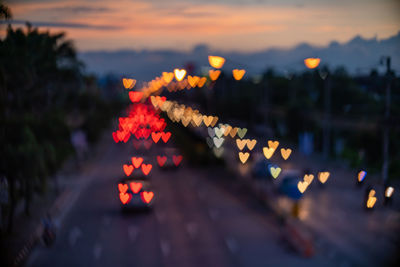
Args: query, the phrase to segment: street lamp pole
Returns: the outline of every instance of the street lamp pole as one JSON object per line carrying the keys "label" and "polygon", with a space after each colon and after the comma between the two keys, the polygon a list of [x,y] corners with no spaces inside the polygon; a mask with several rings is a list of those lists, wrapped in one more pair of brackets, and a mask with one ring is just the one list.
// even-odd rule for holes
{"label": "street lamp pole", "polygon": [[323,155],[326,160],[329,156],[330,150],[330,145],[331,119],[331,87],[329,83],[329,75],[323,80],[324,86],[324,113],[323,134]]}
{"label": "street lamp pole", "polygon": [[390,113],[391,91],[391,58],[389,57],[381,57],[383,58],[381,59],[386,61],[386,80],[387,80],[385,96],[385,111],[384,115],[383,144],[382,142],[383,148],[383,156],[382,175],[382,179],[384,184],[386,184],[388,178],[389,158],[389,123]]}

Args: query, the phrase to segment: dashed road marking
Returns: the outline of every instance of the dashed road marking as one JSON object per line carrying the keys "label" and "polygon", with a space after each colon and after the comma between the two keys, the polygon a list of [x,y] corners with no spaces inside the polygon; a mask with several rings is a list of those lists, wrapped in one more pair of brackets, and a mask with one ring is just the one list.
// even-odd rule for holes
{"label": "dashed road marking", "polygon": [[197,194],[200,199],[204,199],[205,198],[205,194],[204,190],[200,189],[198,189],[197,192]]}
{"label": "dashed road marking", "polygon": [[102,251],[102,246],[98,243],[96,243],[93,250],[93,254],[96,261],[97,260],[100,258]]}
{"label": "dashed road marking", "polygon": [[73,247],[77,241],[78,239],[82,234],[82,232],[79,227],[75,226],[69,233],[68,240],[71,247]]}
{"label": "dashed road marking", "polygon": [[128,227],[128,236],[131,242],[134,242],[136,239],[139,231],[137,227],[133,225],[132,225]]}
{"label": "dashed road marking", "polygon": [[165,240],[161,240],[160,243],[161,250],[164,257],[168,256],[170,253],[170,246],[169,242]]}
{"label": "dashed road marking", "polygon": [[159,223],[163,223],[165,220],[165,218],[166,216],[164,211],[160,211],[156,210],[155,213],[156,218]]}
{"label": "dashed road marking", "polygon": [[237,243],[236,240],[231,237],[227,237],[225,240],[225,242],[228,248],[232,253],[236,253],[237,252],[239,248]]}
{"label": "dashed road marking", "polygon": [[219,211],[217,209],[211,208],[208,210],[209,215],[212,220],[217,220],[219,217]]}
{"label": "dashed road marking", "polygon": [[107,216],[103,216],[102,219],[103,224],[106,226],[110,225],[111,221],[111,217]]}
{"label": "dashed road marking", "polygon": [[190,222],[192,223],[187,223],[186,225],[186,229],[190,238],[194,239],[197,235],[198,231],[198,225],[195,223]]}

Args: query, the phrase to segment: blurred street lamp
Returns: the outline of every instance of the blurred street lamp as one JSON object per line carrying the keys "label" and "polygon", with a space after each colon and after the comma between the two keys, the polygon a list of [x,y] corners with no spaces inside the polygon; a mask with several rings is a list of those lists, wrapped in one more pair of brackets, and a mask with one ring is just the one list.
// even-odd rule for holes
{"label": "blurred street lamp", "polygon": [[391,58],[387,56],[382,56],[380,64],[386,64],[386,78],[387,80],[385,96],[385,111],[384,118],[383,141],[382,145],[383,147],[383,156],[382,175],[382,179],[384,184],[386,183],[388,178],[389,158],[389,127],[390,113],[391,91],[391,82],[392,78],[391,65]]}
{"label": "blurred street lamp", "polygon": [[212,55],[208,56],[209,64],[214,68],[218,69],[222,68],[223,64],[224,66],[225,60],[223,57],[215,56],[210,56]]}
{"label": "blurred street lamp", "polygon": [[361,185],[363,182],[367,174],[367,172],[363,170],[359,172],[357,176],[357,185],[360,186],[361,186]]}
{"label": "blurred street lamp", "polygon": [[320,63],[320,58],[306,58],[305,60],[304,58],[304,63],[307,68],[312,69],[317,68]]}
{"label": "blurred street lamp", "polygon": [[366,208],[368,209],[372,209],[374,206],[377,200],[376,196],[375,198],[376,191],[374,189],[370,189],[368,192],[368,194],[366,204]]}
{"label": "blurred street lamp", "polygon": [[186,74],[186,70],[184,69],[174,69],[175,80],[176,79],[178,81],[182,81]]}
{"label": "blurred street lamp", "polygon": [[[323,127],[323,155],[325,159],[329,157],[330,151],[330,130],[331,126],[330,124],[331,118],[330,120],[331,114],[331,88],[329,82],[328,71],[326,68],[326,71],[320,72],[320,78],[324,80],[324,89],[323,87],[324,93],[324,116],[322,125]],[[307,58],[303,60],[305,65],[308,69],[314,69],[318,67],[321,61],[320,58]]]}
{"label": "blurred street lamp", "polygon": [[394,190],[395,189],[391,186],[387,186],[389,187],[386,187],[384,195],[384,205],[387,206],[385,205],[390,205],[392,202],[392,198],[391,198],[393,194]]}

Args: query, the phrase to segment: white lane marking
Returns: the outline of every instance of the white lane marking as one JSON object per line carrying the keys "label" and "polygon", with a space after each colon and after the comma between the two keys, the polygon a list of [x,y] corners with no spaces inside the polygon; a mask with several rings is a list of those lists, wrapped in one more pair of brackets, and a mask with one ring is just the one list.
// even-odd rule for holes
{"label": "white lane marking", "polygon": [[96,243],[93,250],[93,254],[96,261],[97,260],[100,258],[102,251],[102,246],[98,243]]}
{"label": "white lane marking", "polygon": [[236,240],[231,237],[227,237],[226,239],[225,237],[225,242],[228,248],[232,253],[236,253],[238,250],[238,245],[236,241]]}
{"label": "white lane marking", "polygon": [[212,220],[217,220],[219,216],[219,211],[217,209],[211,208],[208,210],[209,216],[210,216]]}
{"label": "white lane marking", "polygon": [[75,226],[69,233],[68,240],[71,247],[73,247],[78,239],[82,234],[82,232],[79,227]]}
{"label": "white lane marking", "polygon": [[89,177],[85,179],[81,182],[80,186],[76,187],[79,189],[74,189],[69,196],[66,201],[64,201],[63,205],[59,207],[60,211],[57,217],[53,219],[58,220],[58,227],[61,227],[63,221],[65,217],[69,212],[71,209],[75,204],[81,194],[88,186],[97,176],[92,173]]}
{"label": "white lane marking", "polygon": [[161,250],[164,257],[168,256],[170,252],[170,243],[169,245],[168,241],[164,240],[161,240],[160,243]]}
{"label": "white lane marking", "polygon": [[198,189],[197,192],[198,196],[200,199],[204,199],[205,198],[205,194],[204,190],[200,189]]}
{"label": "white lane marking", "polygon": [[163,223],[165,220],[165,212],[163,211],[156,210],[155,213],[156,218],[159,223]]}
{"label": "white lane marking", "polygon": [[137,227],[133,225],[132,225],[128,227],[128,236],[131,242],[134,242],[136,239],[139,231]]}
{"label": "white lane marking", "polygon": [[110,225],[111,221],[111,217],[107,216],[103,216],[102,221],[105,226],[106,226]]}
{"label": "white lane marking", "polygon": [[186,225],[186,229],[190,238],[194,239],[197,235],[198,231],[198,225],[195,223],[187,223]]}
{"label": "white lane marking", "polygon": [[333,259],[336,257],[336,251],[333,249],[331,249],[328,253],[328,258]]}

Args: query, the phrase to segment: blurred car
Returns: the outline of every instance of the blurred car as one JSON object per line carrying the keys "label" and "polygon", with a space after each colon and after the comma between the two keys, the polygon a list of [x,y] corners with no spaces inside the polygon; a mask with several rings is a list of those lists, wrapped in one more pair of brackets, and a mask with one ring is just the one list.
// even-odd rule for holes
{"label": "blurred car", "polygon": [[259,157],[255,162],[252,169],[252,174],[255,179],[265,180],[269,180],[269,181],[273,180],[273,178],[269,170],[269,165],[272,163],[264,158]]}
{"label": "blurred car", "polygon": [[294,200],[298,200],[302,197],[302,193],[299,190],[297,186],[298,183],[301,179],[301,172],[297,170],[288,170],[282,173],[281,181],[279,185],[279,192],[284,195]]}
{"label": "blurred car", "polygon": [[173,147],[168,147],[163,149],[163,155],[159,155],[156,157],[157,161],[157,163],[162,170],[175,170],[181,165],[183,158],[183,157],[178,149]]}
{"label": "blurred car", "polygon": [[[151,175],[153,164],[151,164],[152,160],[150,157],[141,155],[137,155],[126,161],[123,165],[123,171],[125,174],[127,178],[134,179],[144,179],[144,180],[148,179]],[[145,170],[142,165],[146,166]]]}
{"label": "blurred car", "polygon": [[128,178],[124,178],[119,181],[118,186],[120,204],[123,211],[132,210],[147,210],[152,208],[155,197],[155,194],[153,190],[151,182],[147,179]]}
{"label": "blurred car", "polygon": [[165,160],[165,161],[162,166],[159,166],[161,170],[176,170],[180,165],[180,161],[178,165],[174,162],[172,157],[170,157]]}

